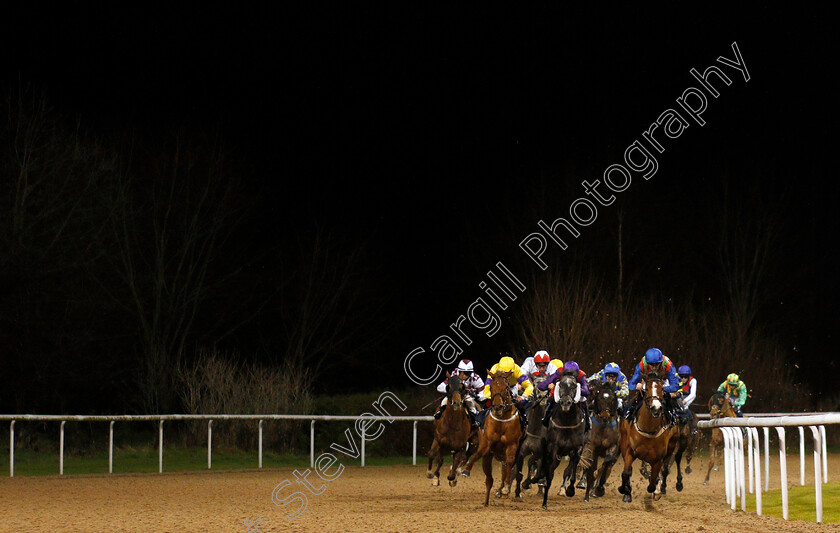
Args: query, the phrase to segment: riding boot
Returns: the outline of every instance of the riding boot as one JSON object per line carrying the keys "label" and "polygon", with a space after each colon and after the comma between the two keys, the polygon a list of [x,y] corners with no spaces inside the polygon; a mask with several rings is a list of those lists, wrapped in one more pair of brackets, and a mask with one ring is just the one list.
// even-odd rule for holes
{"label": "riding boot", "polygon": [[438,410],[434,415],[434,419],[438,420],[441,418],[442,414],[446,407],[446,404],[442,405],[441,405]]}
{"label": "riding boot", "polygon": [[588,402],[584,399],[582,403],[583,408],[583,412],[585,427],[584,431],[585,433],[589,431],[591,427],[590,417],[589,412],[588,406]]}
{"label": "riding boot", "polygon": [[554,401],[550,399],[547,403],[544,415],[542,419],[542,425],[548,428],[549,422],[551,418],[551,414],[555,406],[556,405]]}
{"label": "riding boot", "polygon": [[478,427],[479,423],[478,425],[476,418],[476,414],[474,413],[469,409],[467,409],[468,418],[469,418],[472,427]]}
{"label": "riding boot", "polygon": [[519,416],[521,427],[522,436],[523,434],[524,436],[527,428],[527,422],[526,415],[524,409],[520,408],[517,405],[517,409],[519,413]]}

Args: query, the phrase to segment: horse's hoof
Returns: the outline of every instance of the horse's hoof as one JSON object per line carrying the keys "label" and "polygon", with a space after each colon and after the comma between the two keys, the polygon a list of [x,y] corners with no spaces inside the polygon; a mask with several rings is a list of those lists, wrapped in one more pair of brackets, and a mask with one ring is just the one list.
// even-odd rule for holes
{"label": "horse's hoof", "polygon": [[686,474],[690,474],[692,471],[691,466],[687,465],[685,468],[685,472]]}
{"label": "horse's hoof", "polygon": [[680,493],[683,489],[683,483],[681,482],[677,482],[675,486],[676,490]]}
{"label": "horse's hoof", "polygon": [[435,476],[434,475],[433,471],[429,470],[430,471],[427,471],[426,475],[428,479],[431,479]]}
{"label": "horse's hoof", "polygon": [[546,486],[546,482],[545,478],[541,478],[537,483],[539,487],[544,487]]}
{"label": "horse's hoof", "polygon": [[581,489],[585,489],[586,487],[586,480],[584,479],[580,479],[576,486],[576,488]]}
{"label": "horse's hoof", "polygon": [[605,488],[602,486],[597,486],[593,489],[592,493],[592,497],[599,498],[604,496],[605,494]]}
{"label": "horse's hoof", "polygon": [[501,498],[502,497],[502,493],[499,491],[498,491],[493,495],[497,498]]}
{"label": "horse's hoof", "polygon": [[510,492],[510,490],[506,488],[504,488],[500,490],[502,496],[508,496]]}
{"label": "horse's hoof", "polygon": [[704,481],[703,480],[702,485],[706,486],[708,483],[708,481]]}
{"label": "horse's hoof", "polygon": [[457,479],[451,479],[453,480],[449,480],[449,483],[450,487],[455,487],[457,484]]}
{"label": "horse's hoof", "polygon": [[628,503],[632,503],[632,496],[629,494],[625,494],[623,497],[623,502]]}
{"label": "horse's hoof", "polygon": [[648,493],[654,493],[656,490],[656,486],[654,485],[649,485],[646,490],[647,490]]}
{"label": "horse's hoof", "polygon": [[623,495],[627,494],[626,493],[626,490],[624,486],[625,485],[622,485],[618,487],[618,492]]}
{"label": "horse's hoof", "polygon": [[567,488],[565,492],[566,496],[569,497],[573,497],[575,494],[575,488],[574,486],[570,484]]}
{"label": "horse's hoof", "polygon": [[432,486],[439,486],[440,484],[440,482],[439,478],[435,478],[432,482]]}
{"label": "horse's hoof", "polygon": [[657,501],[661,498],[662,494],[658,493],[654,494],[653,495],[653,500],[656,501]]}
{"label": "horse's hoof", "polygon": [[718,465],[717,467],[716,465],[713,469],[714,471],[718,471],[719,469]]}
{"label": "horse's hoof", "polygon": [[530,481],[525,480],[521,485],[521,489],[524,490],[529,490],[531,486],[531,485]]}
{"label": "horse's hoof", "polygon": [[585,495],[583,499],[584,502],[589,502],[590,500],[590,499],[589,495]]}
{"label": "horse's hoof", "polygon": [[470,471],[468,470],[463,470],[461,473],[462,476],[465,477],[470,477]]}
{"label": "horse's hoof", "polygon": [[545,504],[543,504],[542,507],[543,510],[547,511],[548,509],[547,510],[547,505]]}

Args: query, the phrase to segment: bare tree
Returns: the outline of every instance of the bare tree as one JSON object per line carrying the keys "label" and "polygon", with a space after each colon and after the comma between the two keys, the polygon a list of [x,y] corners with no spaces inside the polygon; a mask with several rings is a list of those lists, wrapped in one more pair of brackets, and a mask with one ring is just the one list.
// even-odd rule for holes
{"label": "bare tree", "polygon": [[[236,199],[236,178],[226,170],[221,149],[216,145],[206,153],[200,153],[177,137],[169,153],[150,160],[148,164],[128,166],[120,175],[113,192],[110,226],[117,251],[113,258],[113,265],[123,283],[125,293],[111,294],[137,322],[142,345],[138,380],[145,412],[157,412],[171,408],[177,398],[174,374],[184,356],[189,341],[196,338],[195,324],[198,313],[209,301],[214,285],[228,281],[235,272],[213,272],[225,242],[230,236],[242,213]],[[216,316],[231,318],[231,309],[219,309]],[[204,340],[211,344],[224,334],[215,328],[217,337]]]}

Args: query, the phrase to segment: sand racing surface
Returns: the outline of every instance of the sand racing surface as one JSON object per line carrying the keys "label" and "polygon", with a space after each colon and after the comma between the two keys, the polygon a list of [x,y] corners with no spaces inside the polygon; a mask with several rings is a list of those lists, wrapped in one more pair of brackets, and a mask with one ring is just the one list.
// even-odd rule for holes
{"label": "sand racing surface", "polygon": [[[796,522],[730,510],[724,499],[723,469],[713,473],[708,487],[701,484],[707,463],[705,457],[698,457],[681,493],[673,489],[674,476],[670,479],[668,494],[646,511],[644,491],[636,462],[634,469],[634,502],[625,505],[616,489],[620,476],[615,470],[610,478],[605,497],[584,503],[581,490],[572,499],[557,495],[558,486],[552,487],[548,513],[541,510],[535,487],[525,493],[523,501],[491,498],[489,509],[483,507],[484,476],[478,463],[470,479],[460,477],[456,487],[448,487],[443,469],[441,486],[434,488],[425,476],[425,467],[419,456],[417,466],[349,467],[318,496],[309,494],[307,509],[294,521],[284,516],[298,506],[277,507],[271,500],[272,489],[285,480],[295,481],[291,468],[254,471],[0,478],[0,532],[249,532],[325,531],[442,532],[492,532],[525,531],[536,526],[539,531],[739,532],[840,531],[840,525]],[[788,456],[789,484],[799,483],[798,456]],[[829,457],[829,481],[840,480],[840,456]],[[779,486],[777,456],[771,463],[771,489]],[[809,454],[806,466],[806,483],[812,483],[813,461]],[[281,493],[286,496],[303,487],[293,484]],[[317,489],[323,484],[314,474],[309,478]]]}

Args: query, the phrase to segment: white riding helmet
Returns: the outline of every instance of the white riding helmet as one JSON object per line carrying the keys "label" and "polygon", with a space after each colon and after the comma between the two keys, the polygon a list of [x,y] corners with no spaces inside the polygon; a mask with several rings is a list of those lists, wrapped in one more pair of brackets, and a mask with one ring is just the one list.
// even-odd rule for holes
{"label": "white riding helmet", "polygon": [[474,368],[474,366],[471,360],[461,360],[459,363],[457,368],[459,372],[473,372]]}

